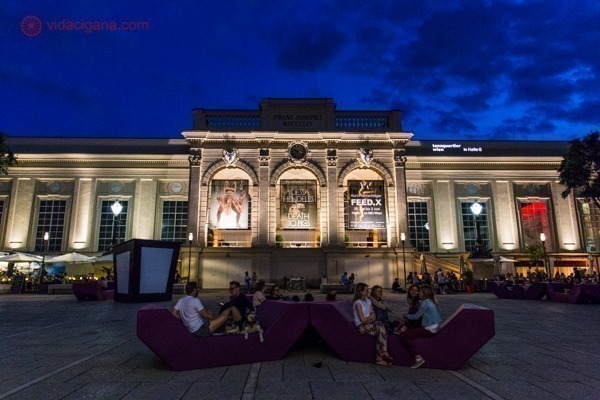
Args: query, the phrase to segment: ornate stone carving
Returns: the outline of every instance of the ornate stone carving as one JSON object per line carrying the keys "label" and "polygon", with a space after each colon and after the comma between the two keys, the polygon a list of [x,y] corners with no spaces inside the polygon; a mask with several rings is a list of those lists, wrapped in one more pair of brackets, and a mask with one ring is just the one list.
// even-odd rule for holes
{"label": "ornate stone carving", "polygon": [[394,151],[394,160],[395,166],[397,166],[404,167],[407,161],[407,157],[405,155],[405,150],[403,149],[398,149]]}
{"label": "ornate stone carving", "polygon": [[191,165],[194,166],[199,166],[201,162],[202,157],[201,152],[197,152],[199,153],[194,153],[189,155],[188,159]]}
{"label": "ornate stone carving", "polygon": [[364,166],[370,166],[371,162],[373,159],[373,151],[372,149],[364,148],[360,148],[357,152],[357,160]]}
{"label": "ornate stone carving", "polygon": [[235,165],[235,164],[238,159],[238,150],[235,148],[227,148],[222,151],[223,157],[223,159],[227,165],[227,166],[231,166]]}
{"label": "ornate stone carving", "polygon": [[270,158],[272,158],[268,155],[259,155],[258,158],[260,167],[261,166],[269,166]]}

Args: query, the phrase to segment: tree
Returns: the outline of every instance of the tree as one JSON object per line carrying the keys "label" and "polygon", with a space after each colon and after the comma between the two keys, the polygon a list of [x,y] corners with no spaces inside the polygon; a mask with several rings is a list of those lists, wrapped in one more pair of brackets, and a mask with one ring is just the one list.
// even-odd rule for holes
{"label": "tree", "polygon": [[567,153],[564,157],[558,170],[560,178],[559,183],[567,187],[562,193],[562,197],[566,198],[573,192],[578,196],[586,199],[586,201],[593,201],[596,206],[600,209],[600,181],[598,176],[600,167],[600,131],[592,131],[582,139],[577,139],[573,140]]}
{"label": "tree", "polygon": [[0,132],[0,173],[6,175],[8,174],[8,168],[17,164],[17,159],[6,143],[6,139],[7,137],[4,133]]}

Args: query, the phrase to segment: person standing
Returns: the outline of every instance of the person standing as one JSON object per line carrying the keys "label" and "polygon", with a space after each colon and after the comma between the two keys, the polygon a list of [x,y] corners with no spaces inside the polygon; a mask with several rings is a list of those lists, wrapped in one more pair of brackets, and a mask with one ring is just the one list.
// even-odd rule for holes
{"label": "person standing", "polygon": [[245,272],[244,280],[247,292],[250,292],[252,284],[251,285],[251,280],[252,280],[251,276],[250,276],[248,271]]}

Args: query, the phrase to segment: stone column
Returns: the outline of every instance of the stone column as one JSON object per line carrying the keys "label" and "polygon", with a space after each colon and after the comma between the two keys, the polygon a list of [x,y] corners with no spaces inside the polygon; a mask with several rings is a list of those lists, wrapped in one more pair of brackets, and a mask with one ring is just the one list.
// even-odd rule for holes
{"label": "stone column", "polygon": [[258,221],[259,225],[258,230],[258,241],[257,245],[266,247],[269,246],[269,217],[270,213],[269,188],[269,170],[270,160],[269,149],[261,149],[259,157],[259,212]]}
{"label": "stone column", "polygon": [[190,169],[188,195],[188,233],[191,232],[194,234],[194,241],[199,246],[205,246],[204,229],[200,230],[200,209],[201,205],[200,198],[200,193],[201,163],[202,157],[201,150],[199,149],[193,152],[188,158],[190,165]]}
{"label": "stone column", "polygon": [[396,211],[397,215],[396,222],[396,234],[394,238],[392,238],[391,244],[397,247],[400,243],[400,237],[401,233],[406,233],[406,242],[410,247],[410,237],[408,228],[407,213],[406,179],[406,165],[407,159],[405,155],[405,149],[394,149],[394,158],[396,181]]}
{"label": "stone column", "polygon": [[340,241],[340,234],[343,239],[343,231],[340,233],[339,226],[339,218],[338,207],[341,207],[338,203],[337,169],[337,163],[338,159],[336,149],[327,149],[327,187],[328,227],[328,237],[323,236],[321,237],[324,246],[340,246],[343,242]]}

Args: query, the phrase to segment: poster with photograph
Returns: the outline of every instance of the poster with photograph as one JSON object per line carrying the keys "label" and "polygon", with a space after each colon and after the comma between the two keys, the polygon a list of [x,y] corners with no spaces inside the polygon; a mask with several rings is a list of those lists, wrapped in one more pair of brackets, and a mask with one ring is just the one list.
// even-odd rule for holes
{"label": "poster with photograph", "polygon": [[348,198],[349,214],[348,229],[386,229],[385,197],[385,186],[383,181],[379,180],[350,180],[348,183]]}
{"label": "poster with photograph", "polygon": [[315,229],[318,227],[317,204],[317,186],[316,181],[281,180],[281,194],[279,227],[283,229]]}
{"label": "poster with photograph", "polygon": [[248,192],[249,180],[212,180],[211,185],[209,226],[212,229],[249,229],[249,196]]}

